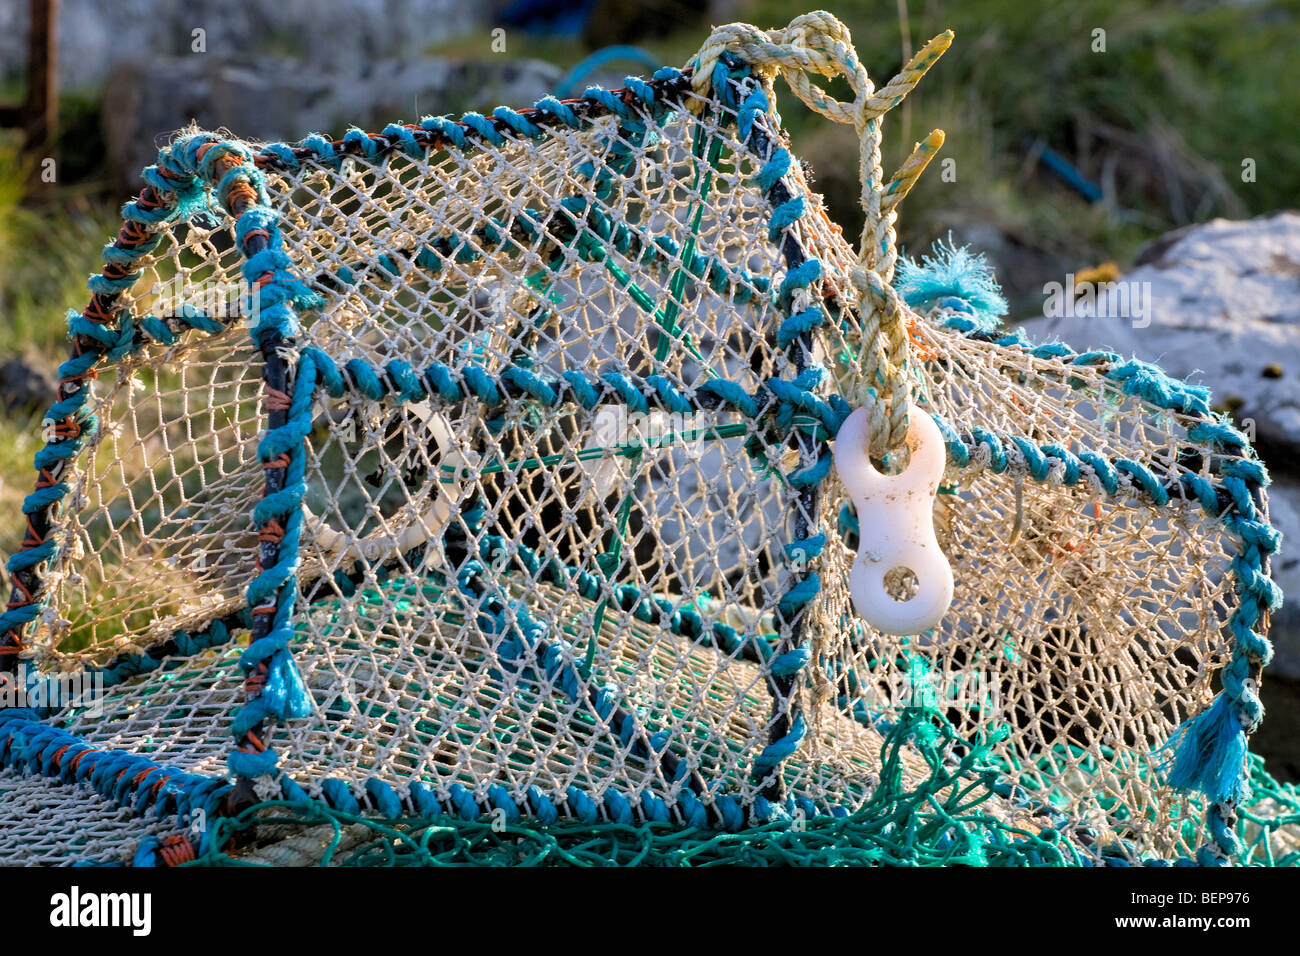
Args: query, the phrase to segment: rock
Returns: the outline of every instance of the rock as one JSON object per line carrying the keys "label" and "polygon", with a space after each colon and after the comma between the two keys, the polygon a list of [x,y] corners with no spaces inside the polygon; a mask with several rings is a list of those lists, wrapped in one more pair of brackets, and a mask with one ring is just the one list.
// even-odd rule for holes
{"label": "rock", "polygon": [[56,399],[57,379],[48,359],[36,353],[28,352],[9,357],[0,364],[0,406],[5,412],[31,414],[50,406]]}
{"label": "rock", "polygon": [[[422,55],[433,46],[468,35],[479,36],[485,56],[490,50],[491,36],[488,28],[502,4],[489,0],[331,0],[278,0],[274,3],[234,3],[229,0],[190,0],[183,4],[160,0],[62,0],[58,25],[60,84],[66,89],[98,86],[120,62],[175,56],[245,56],[294,55],[311,65],[303,73],[329,74],[342,67],[382,57],[408,58]],[[0,62],[18,72],[25,61],[29,4],[22,0],[0,3]],[[195,30],[202,30],[203,53],[195,53]]]}
{"label": "rock", "polygon": [[971,215],[958,213],[946,216],[942,227],[955,245],[967,245],[984,256],[993,268],[1003,294],[1011,305],[1011,315],[1020,314],[1026,306],[1031,308],[1041,301],[1044,278],[1062,274],[1068,267],[1068,260],[1060,255]]}
{"label": "rock", "polygon": [[1278,654],[1270,671],[1300,678],[1300,214],[1286,212],[1246,221],[1219,220],[1179,230],[1156,241],[1139,255],[1136,267],[1119,281],[1130,292],[1130,308],[1076,308],[1071,314],[1026,324],[1026,329],[1037,341],[1058,337],[1077,349],[1104,348],[1159,364],[1167,373],[1211,387],[1215,406],[1231,412],[1239,426],[1251,434],[1275,481],[1269,492],[1273,522],[1284,532],[1283,551],[1273,560],[1272,576],[1291,599],[1272,620],[1272,635]]}
{"label": "rock", "polygon": [[153,161],[170,133],[194,120],[203,129],[226,129],[245,140],[296,141],[313,132],[340,134],[351,125],[377,130],[394,121],[412,122],[429,113],[460,113],[469,109],[489,109],[499,104],[530,105],[556,85],[561,71],[541,61],[496,59],[470,61],[436,58],[380,62],[372,66],[316,71],[288,58],[233,59],[209,56],[164,58],[121,64],[106,84],[104,121],[109,163],[116,183],[126,194],[139,189],[138,171]]}
{"label": "rock", "polygon": [[[1216,406],[1230,411],[1249,430],[1252,423],[1258,443],[1267,450],[1290,448],[1300,439],[1300,214],[1281,213],[1271,217],[1239,222],[1219,220],[1159,240],[1139,257],[1139,266],[1122,278],[1121,285],[1150,284],[1150,325],[1143,316],[1100,317],[1100,310],[1079,309],[1077,315],[1046,320],[1042,328],[1078,347],[1104,346],[1159,363],[1170,374],[1199,381],[1212,387]],[[1287,467],[1284,461],[1272,461],[1274,467]]]}

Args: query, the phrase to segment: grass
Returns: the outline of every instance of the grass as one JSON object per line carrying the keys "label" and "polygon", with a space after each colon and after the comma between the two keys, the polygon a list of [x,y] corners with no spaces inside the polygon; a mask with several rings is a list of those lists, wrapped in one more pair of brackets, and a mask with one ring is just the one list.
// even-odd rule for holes
{"label": "grass", "polygon": [[[985,222],[1020,244],[1083,268],[1111,258],[1126,266],[1143,243],[1185,222],[1260,214],[1300,204],[1300,145],[1286,119],[1300,114],[1300,86],[1279,80],[1289,74],[1300,29],[1300,0],[1214,6],[1182,2],[1099,0],[1025,6],[1020,0],[926,1],[837,0],[824,5],[849,25],[862,60],[878,86],[894,74],[904,60],[904,13],[910,51],[948,27],[957,40],[900,110],[886,120],[884,160],[891,172],[930,128],[942,128],[949,136],[937,160],[904,204],[898,228],[903,246],[921,253],[955,221]],[[856,149],[852,132],[813,115],[780,83],[780,108],[796,152],[810,162],[832,214],[851,236],[858,233]],[[1106,192],[1105,202],[1091,205],[1035,163],[1029,147],[1035,140],[1061,154]],[[512,33],[508,55],[543,58],[570,68],[589,52],[579,44]],[[699,21],[642,44],[666,63],[683,64],[696,50],[708,25]],[[780,26],[815,4],[782,0],[755,0],[739,4],[738,15],[762,27]],[[956,183],[941,180],[938,161],[955,159]],[[1242,160],[1255,160],[1257,181],[1242,183]],[[439,52],[481,55],[466,44],[444,46]],[[1096,29],[1105,30],[1105,52],[1093,52]],[[850,98],[846,83],[835,84],[841,98]]]}
{"label": "grass", "polygon": [[0,313],[4,316],[2,329],[10,352],[19,346],[34,348],[52,356],[61,356],[66,335],[65,315],[68,308],[83,309],[88,298],[86,277],[99,266],[99,251],[120,225],[115,212],[92,187],[70,186],[54,189],[51,201],[37,205],[25,203],[29,165],[19,161],[15,147],[0,143]]}

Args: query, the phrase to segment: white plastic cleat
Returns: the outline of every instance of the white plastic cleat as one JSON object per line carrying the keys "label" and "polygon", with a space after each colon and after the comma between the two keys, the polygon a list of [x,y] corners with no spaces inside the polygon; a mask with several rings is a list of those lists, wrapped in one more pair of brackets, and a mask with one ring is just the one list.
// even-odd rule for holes
{"label": "white plastic cleat", "polygon": [[[859,549],[850,574],[850,593],[857,612],[877,631],[896,636],[918,635],[940,624],[951,603],[955,586],[951,567],[939,546],[934,532],[933,511],[934,499],[945,468],[946,452],[940,431],[928,413],[911,404],[906,442],[911,452],[906,470],[896,475],[884,475],[873,466],[868,455],[868,424],[866,408],[856,409],[843,424],[834,443],[834,462],[838,475],[856,506],[859,525]],[[886,574],[897,569],[912,571],[917,581],[917,592],[907,600],[896,600],[885,588]]]}

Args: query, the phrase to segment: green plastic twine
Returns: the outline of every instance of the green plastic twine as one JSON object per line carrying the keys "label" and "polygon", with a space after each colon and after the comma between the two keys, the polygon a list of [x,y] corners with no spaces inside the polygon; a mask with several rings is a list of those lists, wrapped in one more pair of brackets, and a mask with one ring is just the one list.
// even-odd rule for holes
{"label": "green plastic twine", "polygon": [[[709,141],[707,164],[702,166],[699,161],[704,151],[705,130],[702,124],[697,126],[693,148],[693,163],[695,169],[693,210],[690,227],[691,231],[678,258],[678,262],[670,279],[668,300],[655,314],[656,321],[667,334],[676,337],[680,334],[676,321],[680,311],[680,299],[683,294],[688,273],[685,264],[693,261],[705,206],[704,197],[711,188],[714,169],[721,156],[722,146],[721,137],[712,137]],[[656,361],[663,362],[668,353],[669,339],[665,336],[661,336],[656,348]]]}
{"label": "green plastic twine", "polygon": [[[616,570],[621,561],[624,538],[634,498],[630,488],[620,505],[616,527],[613,532],[609,550],[598,557],[597,561],[607,581],[612,581]],[[584,660],[579,669],[580,676],[585,680],[590,678],[598,646],[598,639],[608,604],[608,595],[604,595],[597,606]],[[630,473],[634,475],[643,454],[638,450],[633,457]]]}
{"label": "green plastic twine", "polygon": [[[722,143],[719,137],[710,138],[706,166],[698,162],[704,152],[705,131],[701,125],[696,131],[693,151],[695,174],[693,187],[694,197],[689,236],[684,245],[670,279],[667,299],[653,314],[656,323],[663,331],[656,346],[656,362],[661,363],[667,358],[671,337],[681,341],[696,358],[703,359],[677,322],[688,273],[685,264],[694,260],[696,246],[705,206],[704,197],[711,188],[714,168],[721,156]],[[612,580],[622,557],[623,543],[633,501],[633,494],[629,489],[620,504],[616,527],[608,550],[597,559],[606,580]],[[584,680],[589,679],[593,667],[598,646],[598,639],[608,605],[608,596],[603,596],[597,606],[585,657],[579,671]],[[639,449],[632,457],[630,473],[634,475],[643,455]]]}

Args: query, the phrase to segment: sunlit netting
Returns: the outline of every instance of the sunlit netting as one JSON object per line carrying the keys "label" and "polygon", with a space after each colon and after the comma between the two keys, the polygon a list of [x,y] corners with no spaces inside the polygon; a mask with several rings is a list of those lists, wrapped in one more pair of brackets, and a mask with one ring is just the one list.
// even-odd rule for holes
{"label": "sunlit netting", "polygon": [[[0,748],[24,801],[39,801],[34,773],[61,797],[0,831],[3,859],[68,862],[54,818],[92,788],[108,800],[75,846],[87,860],[298,862],[910,862],[914,863],[1293,862],[1300,848],[1300,801],[1247,754],[1273,607],[1265,472],[1241,436],[1211,413],[1206,393],[1118,355],[1035,345],[997,328],[1005,305],[981,260],[953,248],[895,268],[892,225],[898,204],[942,139],[933,133],[892,179],[879,171],[879,120],[938,58],[951,36],[937,37],[881,91],[870,86],[838,21],[818,13],[768,35],[742,26],[719,30],[688,69],[525,109],[265,147],[189,130],[161,155],[71,330],[74,337],[14,572],[4,664],[33,691],[76,672],[103,680],[103,704],[0,709]],[[831,442],[852,407],[872,408],[871,452],[884,467],[905,468],[906,402],[940,424],[949,462],[932,514],[956,593],[939,627],[902,639],[877,632],[855,612],[847,582],[858,548],[872,546],[830,464]],[[772,82],[779,73],[813,109],[855,126],[863,140],[865,231],[861,254],[831,224],[779,127]],[[810,88],[807,73],[846,75],[858,100],[841,105]],[[123,844],[118,804],[149,815]]]}
{"label": "sunlit netting", "polygon": [[0,797],[6,810],[0,821],[0,866],[70,866],[90,860],[108,863],[127,861],[142,838],[164,836],[175,829],[175,820],[138,817],[127,807],[105,800],[87,783],[67,786],[54,785],[42,775],[28,776],[9,768],[0,772]]}

